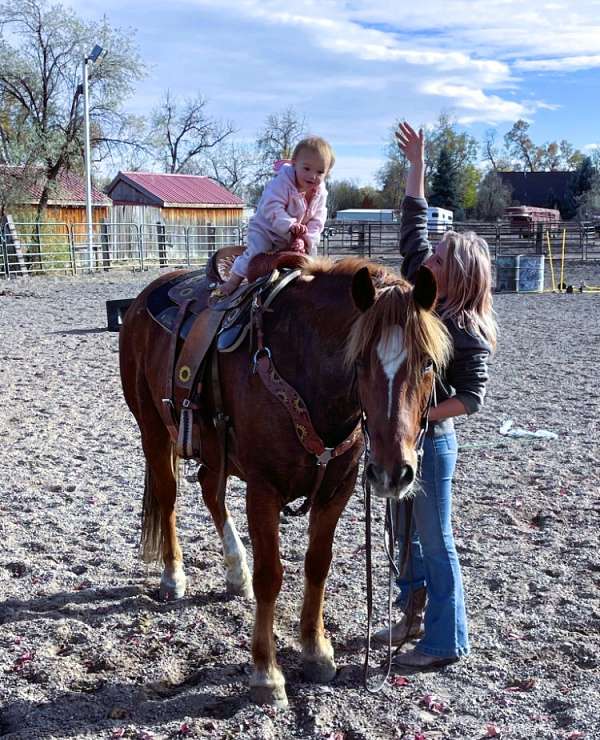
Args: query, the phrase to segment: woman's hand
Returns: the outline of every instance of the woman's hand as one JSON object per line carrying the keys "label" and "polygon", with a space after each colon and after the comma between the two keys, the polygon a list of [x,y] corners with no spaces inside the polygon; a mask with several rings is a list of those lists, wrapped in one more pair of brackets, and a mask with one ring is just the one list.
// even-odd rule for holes
{"label": "woman's hand", "polygon": [[418,133],[406,122],[401,122],[395,134],[398,144],[401,150],[412,166],[424,163],[424,139],[423,130],[420,128]]}

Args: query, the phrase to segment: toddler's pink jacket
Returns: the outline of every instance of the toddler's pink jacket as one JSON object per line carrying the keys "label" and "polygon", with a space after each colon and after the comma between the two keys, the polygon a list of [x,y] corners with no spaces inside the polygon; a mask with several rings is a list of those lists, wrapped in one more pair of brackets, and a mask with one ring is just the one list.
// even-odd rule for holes
{"label": "toddler's pink jacket", "polygon": [[239,276],[246,276],[249,262],[257,254],[275,250],[282,250],[290,245],[291,237],[289,230],[294,223],[301,223],[307,226],[306,238],[309,254],[316,255],[320,239],[327,216],[326,204],[327,190],[323,182],[308,206],[305,196],[297,190],[293,165],[284,164],[265,188],[257,207],[256,213],[251,219],[248,226],[248,242],[246,250],[233,262],[232,271]]}

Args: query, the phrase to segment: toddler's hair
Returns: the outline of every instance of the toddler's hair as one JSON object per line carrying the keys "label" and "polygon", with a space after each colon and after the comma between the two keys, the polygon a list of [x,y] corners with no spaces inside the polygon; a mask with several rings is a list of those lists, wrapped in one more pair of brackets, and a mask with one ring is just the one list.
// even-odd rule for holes
{"label": "toddler's hair", "polygon": [[329,172],[332,168],[335,162],[335,156],[331,145],[323,138],[316,136],[312,136],[302,139],[295,147],[292,156],[292,160],[295,161],[302,150],[306,149],[320,156],[326,164],[326,171]]}

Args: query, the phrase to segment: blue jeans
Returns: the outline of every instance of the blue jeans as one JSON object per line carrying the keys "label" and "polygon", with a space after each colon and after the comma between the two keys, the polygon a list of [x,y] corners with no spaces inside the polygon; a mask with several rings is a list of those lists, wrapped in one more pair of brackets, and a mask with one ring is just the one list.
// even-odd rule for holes
{"label": "blue jeans", "polygon": [[[411,590],[426,586],[427,596],[424,624],[424,637],[416,644],[419,652],[443,658],[467,655],[469,651],[468,631],[461,572],[453,537],[451,520],[452,482],[457,456],[456,435],[452,433],[436,437],[428,436],[425,441],[421,479],[422,490],[416,493],[413,503],[413,513],[410,560],[403,576],[396,579],[400,592],[398,601],[401,605],[406,604]],[[401,554],[405,517],[404,506],[400,503],[399,511],[398,546]]]}

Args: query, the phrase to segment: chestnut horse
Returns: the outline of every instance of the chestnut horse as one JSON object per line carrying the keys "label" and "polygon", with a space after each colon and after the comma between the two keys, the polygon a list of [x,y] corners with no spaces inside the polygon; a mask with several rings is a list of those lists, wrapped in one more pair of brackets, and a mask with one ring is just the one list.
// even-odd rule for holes
{"label": "chestnut horse", "polygon": [[[314,427],[326,445],[336,446],[351,435],[365,413],[370,441],[370,456],[366,470],[374,494],[399,500],[408,494],[416,475],[416,443],[434,379],[431,364],[442,368],[448,357],[450,344],[445,329],[432,311],[436,290],[432,274],[423,267],[414,287],[397,275],[365,260],[347,259],[334,263],[326,259],[305,263],[301,276],[278,295],[264,318],[264,336],[277,371],[300,395],[307,407]],[[331,460],[316,491],[317,460],[301,446],[287,410],[250,369],[253,348],[247,339],[237,350],[218,356],[223,405],[233,427],[236,443],[227,460],[227,473],[246,481],[247,514],[254,566],[251,578],[244,548],[229,513],[218,501],[221,448],[213,419],[214,402],[211,384],[205,382],[196,416],[202,444],[202,459],[198,476],[204,498],[222,542],[228,590],[250,597],[252,585],[256,606],[252,651],[254,669],[250,682],[253,701],[286,706],[285,680],[276,659],[273,631],[275,603],[283,581],[279,550],[279,520],[283,504],[312,493],[300,629],[304,675],[320,683],[332,680],[336,672],[332,646],[324,634],[323,615],[324,587],[332,556],[332,543],[337,522],[354,489],[363,445],[361,433],[345,453]],[[155,368],[165,366],[171,336],[151,318],[145,307],[149,292],[173,275],[164,275],[143,291],[127,311],[120,334],[121,375],[125,398],[139,425],[146,466],[142,545],[145,559],[162,557],[164,564],[160,593],[165,600],[183,597],[186,584],[182,555],[176,532],[176,461],[171,437],[161,418],[161,389],[154,384]]]}

